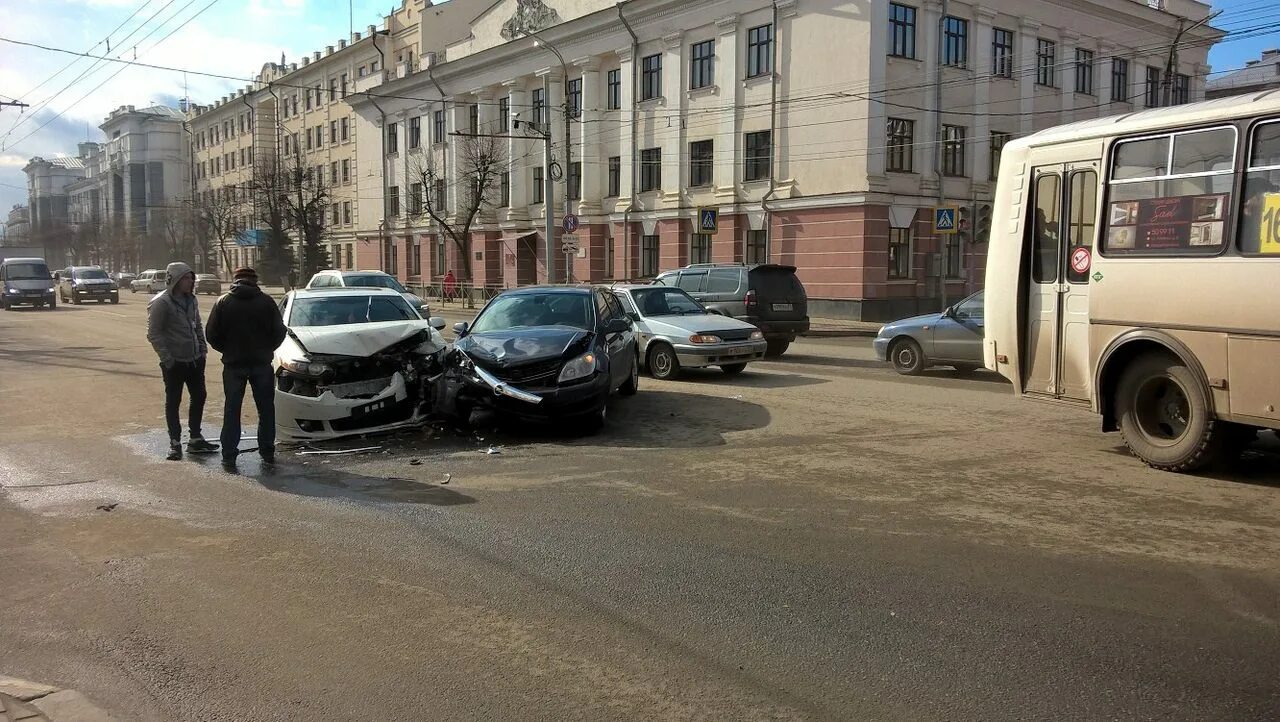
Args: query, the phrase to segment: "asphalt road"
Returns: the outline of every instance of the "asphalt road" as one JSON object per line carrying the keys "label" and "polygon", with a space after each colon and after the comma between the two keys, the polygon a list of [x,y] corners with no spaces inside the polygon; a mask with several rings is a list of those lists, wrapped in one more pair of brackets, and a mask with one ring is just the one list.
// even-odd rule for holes
{"label": "asphalt road", "polygon": [[[126,294],[121,304],[0,314],[0,673],[77,688],[125,720],[295,719],[1276,719],[1280,702],[1280,442],[1266,442],[1233,469],[1195,478],[1145,469],[1087,412],[1015,399],[998,378],[938,371],[909,380],[874,362],[867,339],[800,341],[782,361],[756,364],[734,380],[710,370],[667,384],[644,378],[639,396],[614,401],[608,431],[587,440],[536,430],[458,435],[446,428],[367,442],[384,448],[361,456],[282,456],[281,470],[267,475],[250,463],[235,477],[208,461],[163,462],[162,386],[143,334],[144,299]],[[221,395],[214,363],[206,435],[217,436]]]}

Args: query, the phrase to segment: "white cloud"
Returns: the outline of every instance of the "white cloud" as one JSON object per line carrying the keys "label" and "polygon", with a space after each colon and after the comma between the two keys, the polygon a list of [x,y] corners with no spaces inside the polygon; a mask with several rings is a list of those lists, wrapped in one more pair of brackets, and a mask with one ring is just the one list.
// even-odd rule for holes
{"label": "white cloud", "polygon": [[0,167],[7,168],[13,167],[20,168],[24,167],[27,163],[28,159],[19,155],[9,154],[0,154]]}

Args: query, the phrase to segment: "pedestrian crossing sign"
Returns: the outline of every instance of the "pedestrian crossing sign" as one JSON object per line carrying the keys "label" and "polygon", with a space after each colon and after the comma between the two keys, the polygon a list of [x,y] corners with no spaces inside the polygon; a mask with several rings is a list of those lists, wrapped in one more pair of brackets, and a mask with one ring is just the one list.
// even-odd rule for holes
{"label": "pedestrian crossing sign", "polygon": [[959,209],[955,206],[940,206],[934,208],[934,232],[940,234],[953,234],[957,232]]}
{"label": "pedestrian crossing sign", "polygon": [[698,233],[714,233],[718,231],[718,209],[714,208],[698,208]]}

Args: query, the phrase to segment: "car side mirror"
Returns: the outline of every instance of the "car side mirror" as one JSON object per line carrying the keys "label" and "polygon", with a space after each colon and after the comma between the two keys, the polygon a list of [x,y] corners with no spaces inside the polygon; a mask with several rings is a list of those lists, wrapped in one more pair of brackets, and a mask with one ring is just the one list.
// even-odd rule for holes
{"label": "car side mirror", "polygon": [[438,331],[445,329],[447,324],[444,318],[436,316],[429,318],[429,325],[434,329]]}
{"label": "car side mirror", "polygon": [[424,303],[418,307],[418,310],[423,313],[429,313],[430,310],[429,305]]}
{"label": "car side mirror", "polygon": [[606,322],[604,329],[605,333],[611,334],[622,333],[631,330],[632,325],[630,320],[621,318],[613,318]]}
{"label": "car side mirror", "polygon": [[466,322],[459,322],[454,324],[453,329],[454,333],[459,337],[461,337],[465,335],[469,329],[469,324]]}

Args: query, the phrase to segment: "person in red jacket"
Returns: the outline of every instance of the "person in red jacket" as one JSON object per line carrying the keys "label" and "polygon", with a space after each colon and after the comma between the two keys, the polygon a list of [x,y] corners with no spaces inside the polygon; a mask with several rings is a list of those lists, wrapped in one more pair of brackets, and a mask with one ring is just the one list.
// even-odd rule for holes
{"label": "person in red jacket", "polygon": [[453,271],[449,269],[443,279],[443,294],[445,302],[451,302],[455,292],[456,280]]}

